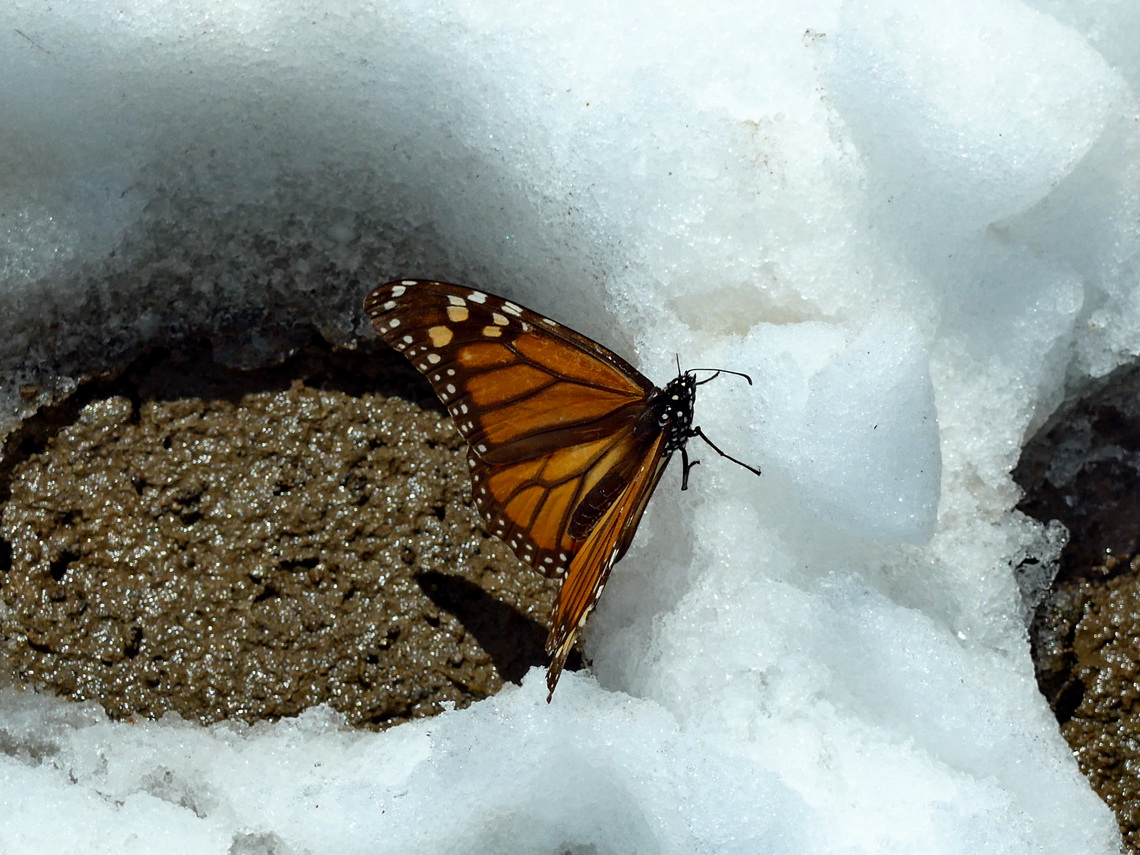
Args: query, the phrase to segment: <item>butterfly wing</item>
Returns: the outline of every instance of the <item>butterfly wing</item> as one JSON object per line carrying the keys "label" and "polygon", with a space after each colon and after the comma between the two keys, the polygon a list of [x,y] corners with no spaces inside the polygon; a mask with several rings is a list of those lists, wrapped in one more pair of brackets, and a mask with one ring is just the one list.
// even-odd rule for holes
{"label": "butterfly wing", "polygon": [[648,399],[657,388],[627,362],[592,340],[507,300],[466,287],[430,281],[403,280],[378,287],[365,301],[365,309],[378,333],[427,377],[468,443],[475,502],[493,534],[504,540],[520,559],[546,575],[561,579],[595,527],[634,477],[660,434],[645,420]]}
{"label": "butterfly wing", "polygon": [[648,502],[672,456],[666,449],[666,436],[662,433],[658,437],[616,500],[612,502],[573,559],[555,604],[552,628],[545,647],[550,660],[547,678],[549,701],[552,696],[567,657],[580,631],[599,598],[612,568],[629,547]]}

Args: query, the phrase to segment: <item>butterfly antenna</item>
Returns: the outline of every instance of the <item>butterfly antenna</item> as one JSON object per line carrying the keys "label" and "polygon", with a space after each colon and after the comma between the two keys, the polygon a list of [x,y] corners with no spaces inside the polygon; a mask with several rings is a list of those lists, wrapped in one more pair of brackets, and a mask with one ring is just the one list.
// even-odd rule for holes
{"label": "butterfly antenna", "polygon": [[739,372],[733,371],[726,369],[711,369],[702,368],[698,369],[689,369],[688,374],[697,371],[714,371],[715,373],[710,377],[696,383],[696,385],[702,385],[713,380],[722,373],[743,378],[747,381],[749,385],[753,385],[753,381],[749,375]]}

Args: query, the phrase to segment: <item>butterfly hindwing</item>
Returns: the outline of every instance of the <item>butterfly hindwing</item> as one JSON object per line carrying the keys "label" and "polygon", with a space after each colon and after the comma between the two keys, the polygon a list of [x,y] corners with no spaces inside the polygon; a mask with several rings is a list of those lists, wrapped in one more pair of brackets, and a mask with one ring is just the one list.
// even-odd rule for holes
{"label": "butterfly hindwing", "polygon": [[476,506],[487,521],[491,532],[505,541],[520,559],[552,578],[561,578],[589,532],[575,526],[584,498],[591,495],[595,484],[609,472],[635,468],[641,445],[633,440],[633,430],[625,430],[611,437],[561,449],[541,458],[513,464],[487,465],[473,451],[468,454]]}
{"label": "butterfly hindwing", "polygon": [[566,659],[584,623],[598,601],[612,568],[628,548],[647,505],[669,461],[670,453],[665,450],[665,438],[662,434],[657,439],[618,498],[610,505],[573,559],[556,601],[552,627],[546,647],[550,660],[547,677],[549,697],[553,692]]}

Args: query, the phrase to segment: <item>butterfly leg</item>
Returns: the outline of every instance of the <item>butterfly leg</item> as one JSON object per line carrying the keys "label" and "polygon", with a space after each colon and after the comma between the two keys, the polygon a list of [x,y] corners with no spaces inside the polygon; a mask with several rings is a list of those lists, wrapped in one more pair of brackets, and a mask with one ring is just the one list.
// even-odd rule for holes
{"label": "butterfly leg", "polygon": [[692,467],[699,465],[700,461],[696,460],[690,461],[687,454],[687,450],[685,446],[681,444],[680,449],[682,460],[683,471],[682,484],[682,491],[687,490],[689,472]]}
{"label": "butterfly leg", "polygon": [[[720,449],[707,437],[699,427],[691,429],[691,436],[698,436],[715,451],[721,456],[735,463],[757,475],[761,475],[761,470],[731,456]],[[683,460],[685,459],[683,454]]]}

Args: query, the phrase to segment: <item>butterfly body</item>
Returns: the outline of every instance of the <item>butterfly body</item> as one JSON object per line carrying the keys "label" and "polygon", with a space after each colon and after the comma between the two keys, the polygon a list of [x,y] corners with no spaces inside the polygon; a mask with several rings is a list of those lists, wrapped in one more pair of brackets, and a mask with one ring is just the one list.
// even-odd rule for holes
{"label": "butterfly body", "polygon": [[547,681],[551,697],[574,640],[597,601],[612,568],[629,547],[646,506],[673,453],[681,450],[685,464],[683,486],[690,466],[684,446],[694,435],[709,440],[692,423],[697,382],[691,373],[680,374],[661,390],[608,348],[508,300],[467,287],[425,280],[401,280],[378,287],[363,303],[377,333],[422,372],[452,416],[466,443],[475,503],[492,533],[506,542],[518,558],[545,575],[562,580],[547,646],[550,662]]}

